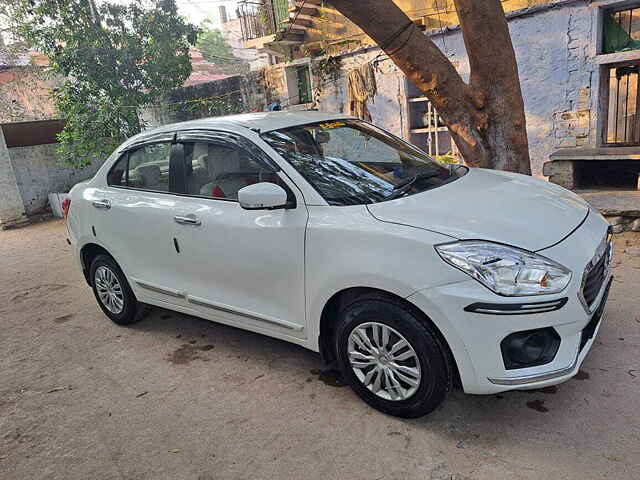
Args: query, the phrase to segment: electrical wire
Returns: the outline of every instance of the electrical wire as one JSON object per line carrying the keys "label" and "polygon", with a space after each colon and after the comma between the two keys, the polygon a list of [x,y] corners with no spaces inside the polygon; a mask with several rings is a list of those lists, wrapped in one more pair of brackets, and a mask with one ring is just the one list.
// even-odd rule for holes
{"label": "electrical wire", "polygon": [[443,47],[443,52],[446,56],[446,50],[447,50],[446,46],[445,33],[443,29],[443,26],[440,14],[440,9],[438,5],[438,4],[437,0],[435,3],[436,13],[437,11],[437,16],[440,28],[440,32],[442,37]]}
{"label": "electrical wire", "polygon": [[306,3],[306,0],[303,0],[301,5],[297,11],[286,32],[285,35],[286,36],[289,34],[295,23],[299,15],[304,7]]}

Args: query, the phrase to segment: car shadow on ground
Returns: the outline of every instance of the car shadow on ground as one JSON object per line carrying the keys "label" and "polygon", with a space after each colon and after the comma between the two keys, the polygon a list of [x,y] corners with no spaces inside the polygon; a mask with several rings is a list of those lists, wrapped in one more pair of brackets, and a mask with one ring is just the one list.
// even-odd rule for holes
{"label": "car shadow on ground", "polygon": [[[580,389],[569,384],[588,379],[588,374],[584,372],[566,384],[538,390],[506,392],[494,395],[467,395],[458,388],[452,391],[441,408],[426,417],[401,421],[411,428],[423,428],[456,442],[459,449],[470,443],[477,444],[486,440],[493,446],[502,433],[504,440],[521,432],[544,432],[545,435],[560,431],[567,412],[567,406],[574,405],[576,401],[582,401]],[[217,355],[246,363],[247,367],[258,365],[267,367],[271,373],[277,376],[292,377],[302,383],[308,381],[310,375],[321,381],[327,389],[345,385],[339,373],[323,364],[318,354],[292,343],[180,313],[153,307],[143,321],[130,327],[134,331],[147,332],[155,337],[166,336],[176,348],[168,358],[172,363],[187,364],[199,357],[199,352],[214,348]],[[344,401],[344,395],[337,400],[331,391],[322,401]],[[353,402],[361,402],[354,393],[348,392]]]}

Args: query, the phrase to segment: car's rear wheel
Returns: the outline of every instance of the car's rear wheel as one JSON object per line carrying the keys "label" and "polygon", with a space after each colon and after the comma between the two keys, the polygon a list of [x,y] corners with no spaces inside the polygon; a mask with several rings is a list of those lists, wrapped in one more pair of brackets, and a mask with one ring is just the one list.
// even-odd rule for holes
{"label": "car's rear wheel", "polygon": [[93,261],[90,268],[91,283],[96,300],[103,311],[111,320],[120,325],[126,325],[134,323],[140,320],[144,314],[145,306],[137,301],[122,271],[113,259],[107,255],[98,255]]}
{"label": "car's rear wheel", "polygon": [[395,298],[378,294],[371,294],[356,299],[340,311],[336,336],[336,348],[339,367],[345,379],[362,399],[378,410],[398,417],[413,418],[425,415],[433,411],[443,402],[452,385],[452,366],[446,351],[436,334],[424,320],[419,312]]}

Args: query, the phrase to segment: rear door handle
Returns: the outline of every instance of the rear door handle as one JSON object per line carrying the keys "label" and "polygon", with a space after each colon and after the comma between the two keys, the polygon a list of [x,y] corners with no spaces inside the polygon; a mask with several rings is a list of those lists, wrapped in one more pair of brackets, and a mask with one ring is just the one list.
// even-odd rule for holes
{"label": "rear door handle", "polygon": [[111,207],[111,203],[110,201],[106,199],[101,199],[103,200],[96,200],[92,202],[93,206],[96,208],[106,209],[110,209]]}
{"label": "rear door handle", "polygon": [[193,225],[197,226],[201,225],[202,222],[200,220],[196,215],[192,214],[187,214],[189,215],[181,216],[174,216],[174,219],[176,223],[188,225]]}

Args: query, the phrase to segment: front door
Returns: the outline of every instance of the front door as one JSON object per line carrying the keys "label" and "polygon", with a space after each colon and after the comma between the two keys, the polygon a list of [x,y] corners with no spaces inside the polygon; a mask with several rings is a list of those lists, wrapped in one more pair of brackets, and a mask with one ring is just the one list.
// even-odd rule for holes
{"label": "front door", "polygon": [[[252,330],[277,336],[305,337],[304,262],[304,242],[308,213],[301,194],[295,186],[254,150],[243,148],[241,138],[220,133],[199,138],[190,133],[188,141],[183,135],[186,194],[177,198],[175,208],[176,238],[179,245],[179,267],[174,288],[185,291],[189,303],[206,317]],[[238,190],[255,182],[271,182],[281,184],[296,200],[294,208],[273,210],[245,210],[238,204]]]}

